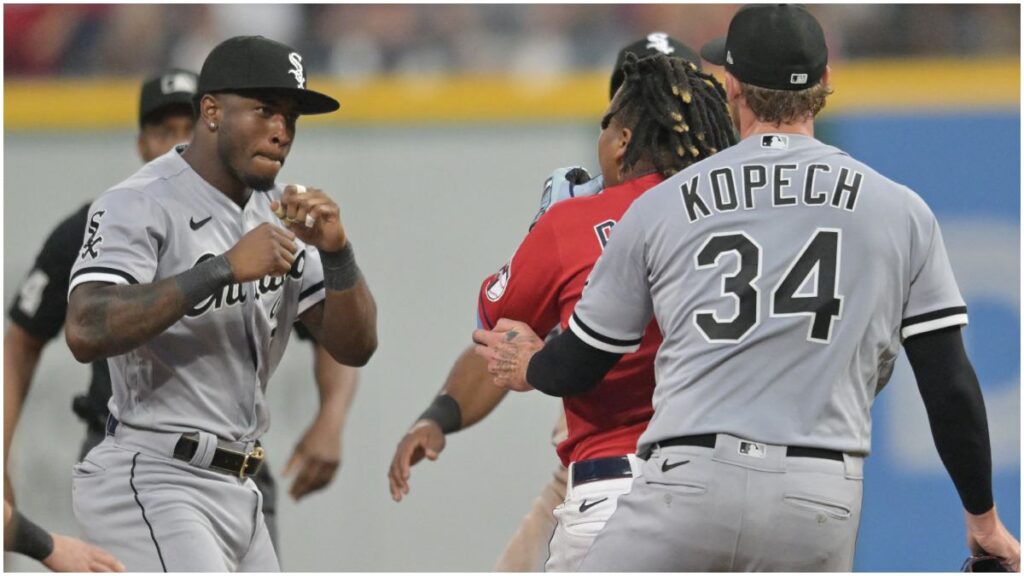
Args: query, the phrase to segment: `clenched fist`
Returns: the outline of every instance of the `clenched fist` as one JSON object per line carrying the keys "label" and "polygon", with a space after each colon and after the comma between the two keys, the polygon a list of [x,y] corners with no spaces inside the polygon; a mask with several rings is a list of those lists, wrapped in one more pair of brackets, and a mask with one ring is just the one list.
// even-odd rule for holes
{"label": "clenched fist", "polygon": [[225,255],[231,268],[235,282],[244,282],[260,279],[268,275],[278,277],[288,273],[296,257],[297,246],[294,241],[295,234],[274,224],[264,223],[244,235]]}
{"label": "clenched fist", "polygon": [[320,189],[290,185],[285,187],[281,200],[272,202],[271,207],[295,235],[304,242],[326,252],[334,252],[344,247],[347,241],[345,233],[340,217],[340,207]]}

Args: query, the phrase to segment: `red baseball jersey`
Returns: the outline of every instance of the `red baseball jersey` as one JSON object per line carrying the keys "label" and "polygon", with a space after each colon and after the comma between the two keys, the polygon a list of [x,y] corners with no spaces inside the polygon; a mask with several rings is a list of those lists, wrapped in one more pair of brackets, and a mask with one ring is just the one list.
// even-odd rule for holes
{"label": "red baseball jersey", "polygon": [[[490,330],[501,317],[526,322],[538,335],[545,336],[557,327],[566,328],[574,308],[615,224],[635,199],[664,179],[655,173],[606,189],[597,196],[571,199],[554,205],[537,222],[505,266],[484,281],[478,299],[479,324]],[[651,402],[655,382],[654,357],[663,337],[653,320],[648,327],[638,351],[624,355],[596,388],[585,394],[564,399],[569,436],[556,450],[563,463],[625,454],[635,452],[638,438],[645,429],[653,413]]]}

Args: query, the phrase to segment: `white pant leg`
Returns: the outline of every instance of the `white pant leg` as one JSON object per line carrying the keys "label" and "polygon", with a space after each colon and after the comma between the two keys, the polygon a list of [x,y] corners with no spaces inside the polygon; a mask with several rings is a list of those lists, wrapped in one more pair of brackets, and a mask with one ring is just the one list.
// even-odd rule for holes
{"label": "white pant leg", "polygon": [[[577,572],[584,557],[595,539],[617,508],[619,497],[630,492],[634,478],[624,478],[596,481],[572,487],[570,476],[566,500],[554,510],[556,523],[555,530],[549,545],[549,558],[545,566],[546,572]],[[629,455],[635,475],[639,476],[642,462],[633,455]]]}

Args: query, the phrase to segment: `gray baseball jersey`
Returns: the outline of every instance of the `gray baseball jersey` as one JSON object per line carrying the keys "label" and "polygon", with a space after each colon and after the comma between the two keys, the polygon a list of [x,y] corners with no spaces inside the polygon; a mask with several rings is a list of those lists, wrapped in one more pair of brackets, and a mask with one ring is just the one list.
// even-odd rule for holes
{"label": "gray baseball jersey", "polygon": [[773,444],[817,447],[864,455],[870,450],[870,409],[877,390],[889,378],[903,337],[967,323],[966,309],[955,282],[936,219],[920,197],[835,148],[803,135],[754,135],[668,179],[636,200],[616,227],[569,324],[574,332],[592,346],[619,354],[635,350],[653,313],[666,338],[656,357],[655,415],[639,442],[641,451],[661,440],[694,434],[725,433]]}
{"label": "gray baseball jersey", "polygon": [[[123,423],[138,428],[171,432],[206,431],[228,441],[248,442],[259,438],[270,426],[264,391],[284,352],[295,318],[325,298],[321,263],[316,249],[296,240],[301,250],[290,272],[283,277],[231,285],[202,301],[171,327],[135,350],[109,359],[113,395],[109,404],[110,412]],[[148,164],[97,199],[91,207],[83,245],[72,271],[69,293],[82,283],[99,281],[117,284],[150,283],[171,277],[231,248],[243,235],[264,222],[279,223],[269,204],[282,196],[282,185],[266,193],[254,192],[243,208],[202,179],[180,156],[185,147],[181,146]]]}

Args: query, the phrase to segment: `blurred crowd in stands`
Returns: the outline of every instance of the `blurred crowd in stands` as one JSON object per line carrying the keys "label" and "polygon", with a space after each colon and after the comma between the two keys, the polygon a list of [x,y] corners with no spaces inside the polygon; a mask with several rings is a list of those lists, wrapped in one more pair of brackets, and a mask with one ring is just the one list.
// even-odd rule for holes
{"label": "blurred crowd in stands", "polygon": [[[621,46],[653,31],[664,31],[696,47],[723,33],[738,5],[299,5],[295,4],[133,5],[4,5],[4,76],[40,76],[143,75],[168,66],[197,69],[210,49],[223,39],[240,34],[260,34],[290,44],[304,53],[307,72],[352,77],[382,73],[429,73],[448,72],[549,74],[607,66]],[[831,60],[915,56],[1017,56],[1020,50],[1020,5],[891,5],[851,4],[811,6],[827,31]]]}

